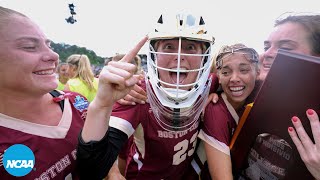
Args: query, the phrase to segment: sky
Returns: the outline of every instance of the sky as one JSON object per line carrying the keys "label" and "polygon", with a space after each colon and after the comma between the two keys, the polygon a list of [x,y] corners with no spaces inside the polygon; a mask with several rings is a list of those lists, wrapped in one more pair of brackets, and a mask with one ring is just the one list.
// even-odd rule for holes
{"label": "sky", "polygon": [[[243,0],[239,1],[223,0],[145,0],[0,0],[0,6],[16,10],[28,16],[39,25],[46,34],[48,38],[57,43],[63,43],[80,46],[95,51],[97,55],[104,57],[109,57],[113,56],[117,53],[125,53],[132,49],[137,42],[151,31],[152,31],[156,22],[162,13],[176,11],[185,10],[202,15],[207,26],[208,32],[214,36],[216,40],[214,52],[222,45],[226,44],[243,43],[248,46],[255,48],[260,54],[263,50],[263,42],[271,31],[273,27],[274,20],[278,18],[281,14],[288,12],[305,12],[320,13],[319,0]],[[70,16],[68,5],[72,3],[75,5],[77,23],[73,24],[68,24],[64,19]],[[146,45],[138,52],[141,54],[146,54]]]}

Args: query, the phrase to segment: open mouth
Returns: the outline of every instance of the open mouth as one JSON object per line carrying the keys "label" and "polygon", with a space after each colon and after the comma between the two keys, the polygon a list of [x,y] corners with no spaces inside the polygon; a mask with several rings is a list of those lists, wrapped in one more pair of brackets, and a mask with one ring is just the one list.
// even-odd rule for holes
{"label": "open mouth", "polygon": [[[179,84],[182,84],[187,77],[188,73],[183,71],[187,69],[183,68],[180,68],[179,77]],[[176,72],[169,72],[172,82],[175,84],[178,82],[178,73]],[[176,70],[175,68],[174,70]],[[182,73],[181,71],[182,69]]]}
{"label": "open mouth", "polygon": [[33,72],[33,74],[40,75],[52,75],[54,72],[54,70],[41,70],[43,71],[39,71]]}
{"label": "open mouth", "polygon": [[263,68],[267,70],[269,70],[270,69],[272,64],[263,64]]}
{"label": "open mouth", "polygon": [[230,90],[232,95],[235,96],[241,96],[244,92],[245,86],[239,86],[237,87],[229,87],[229,91]]}

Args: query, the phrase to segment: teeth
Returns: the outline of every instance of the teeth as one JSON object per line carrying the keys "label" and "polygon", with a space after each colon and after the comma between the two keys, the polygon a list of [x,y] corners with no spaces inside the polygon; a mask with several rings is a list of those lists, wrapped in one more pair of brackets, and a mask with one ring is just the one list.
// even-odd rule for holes
{"label": "teeth", "polygon": [[[185,68],[182,67],[179,69],[180,73],[185,73],[189,71]],[[171,70],[174,70],[170,72],[176,72],[179,70],[176,68],[171,68]]]}
{"label": "teeth", "polygon": [[240,91],[244,89],[244,87],[230,87],[230,90],[233,91]]}
{"label": "teeth", "polygon": [[[181,67],[180,70],[188,70],[185,68]],[[173,70],[177,70],[177,68],[170,68]]]}
{"label": "teeth", "polygon": [[266,68],[271,68],[271,64],[264,64],[263,67]]}
{"label": "teeth", "polygon": [[34,74],[41,75],[49,75],[53,74],[54,71],[52,70],[44,70],[46,71],[42,71],[34,72]]}

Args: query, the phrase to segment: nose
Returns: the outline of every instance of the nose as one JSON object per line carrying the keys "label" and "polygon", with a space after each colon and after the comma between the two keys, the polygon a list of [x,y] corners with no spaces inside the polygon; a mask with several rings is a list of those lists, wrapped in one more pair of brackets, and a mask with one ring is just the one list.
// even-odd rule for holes
{"label": "nose", "polygon": [[271,47],[266,51],[264,52],[262,57],[264,57],[264,60],[269,61],[271,61],[272,64],[274,60],[277,53],[278,48],[272,47]]}
{"label": "nose", "polygon": [[48,47],[42,57],[43,61],[53,61],[58,62],[59,60],[59,54],[58,54]]}
{"label": "nose", "polygon": [[175,57],[176,60],[178,60],[179,58],[180,55],[180,58],[181,61],[186,59],[186,56],[182,54],[184,54],[184,53],[182,50],[181,52],[176,54]]}
{"label": "nose", "polygon": [[235,72],[233,73],[232,73],[230,78],[230,82],[240,82],[239,74]]}

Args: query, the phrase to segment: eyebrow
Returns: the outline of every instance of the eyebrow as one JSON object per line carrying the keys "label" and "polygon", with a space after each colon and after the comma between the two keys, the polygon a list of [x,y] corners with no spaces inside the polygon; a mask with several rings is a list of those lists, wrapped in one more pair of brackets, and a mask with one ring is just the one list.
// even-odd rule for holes
{"label": "eyebrow", "polygon": [[[16,41],[21,41],[25,40],[30,41],[37,43],[41,42],[40,41],[40,39],[39,38],[31,37],[21,37],[15,40]],[[50,39],[46,39],[45,42],[46,44],[50,44],[52,41]]]}
{"label": "eyebrow", "polygon": [[[250,66],[250,64],[244,63],[240,63],[239,66],[240,67],[246,66]],[[227,64],[226,66],[222,66],[221,69],[231,69]]]}
{"label": "eyebrow", "polygon": [[[283,40],[277,41],[277,43],[281,45],[281,44],[292,43],[297,43],[294,41],[285,39]],[[264,45],[272,43],[269,41],[264,41]]]}
{"label": "eyebrow", "polygon": [[241,67],[246,66],[250,66],[250,64],[242,63],[240,63],[239,66]]}

